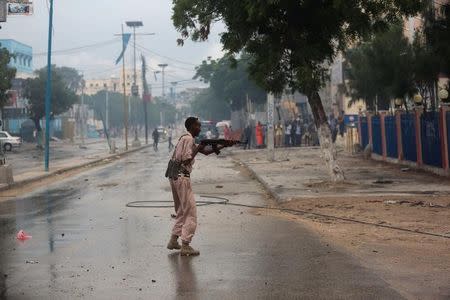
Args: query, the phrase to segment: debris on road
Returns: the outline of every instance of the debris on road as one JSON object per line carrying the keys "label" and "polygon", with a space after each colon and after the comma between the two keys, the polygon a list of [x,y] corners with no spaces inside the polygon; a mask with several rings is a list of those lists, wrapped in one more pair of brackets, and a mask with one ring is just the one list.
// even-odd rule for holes
{"label": "debris on road", "polygon": [[16,237],[18,240],[23,241],[27,240],[32,238],[32,236],[28,235],[22,230],[21,230],[17,233]]}
{"label": "debris on road", "polygon": [[38,261],[30,260],[26,260],[26,264],[38,264],[39,262]]}

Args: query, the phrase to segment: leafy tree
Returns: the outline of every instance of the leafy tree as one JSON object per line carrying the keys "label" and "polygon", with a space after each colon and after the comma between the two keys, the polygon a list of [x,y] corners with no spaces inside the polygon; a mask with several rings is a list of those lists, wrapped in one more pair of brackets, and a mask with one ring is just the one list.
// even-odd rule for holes
{"label": "leafy tree", "polygon": [[16,69],[8,66],[12,57],[13,57],[6,48],[0,48],[0,107],[3,108],[7,101],[6,91],[11,88],[11,82],[15,77],[16,73]]}
{"label": "leafy tree", "polygon": [[226,120],[230,119],[230,104],[222,99],[216,95],[212,89],[208,89],[195,97],[191,104],[191,109],[194,114],[199,116],[203,119],[216,120]]}
{"label": "leafy tree", "polygon": [[336,153],[326,115],[318,92],[323,85],[327,75],[326,62],[331,62],[339,50],[346,49],[349,43],[354,41],[382,28],[406,15],[415,15],[420,8],[421,0],[357,0],[353,1],[331,0],[306,0],[302,1],[294,0],[263,1],[257,0],[174,0],[173,14],[172,18],[175,27],[182,34],[177,43],[182,44],[186,38],[191,38],[195,41],[203,41],[208,38],[212,23],[220,20],[226,25],[226,31],[220,35],[223,48],[231,56],[243,52],[248,53],[253,58],[249,63],[249,71],[252,76],[265,89],[276,94],[281,94],[285,88],[307,95],[319,133],[323,154],[333,180],[344,180],[343,172],[336,163]]}
{"label": "leafy tree", "polygon": [[67,86],[69,89],[76,93],[80,91],[81,91],[82,86],[83,82],[83,76],[76,69],[68,67],[63,66],[57,68],[58,72],[60,75],[63,81]]}
{"label": "leafy tree", "polygon": [[[219,100],[225,103],[223,105],[215,106],[215,108],[221,107],[225,109],[228,105],[232,110],[239,110],[245,107],[247,97],[256,103],[265,103],[267,97],[265,91],[256,85],[256,84],[249,76],[247,69],[250,58],[248,55],[243,55],[239,60],[233,61],[226,57],[217,60],[203,61],[201,65],[196,68],[196,74],[194,79],[200,79],[206,83],[210,84],[210,91],[206,94],[201,95],[200,98],[204,100],[206,95],[215,97],[214,104],[218,104]],[[207,102],[203,103],[208,106]]]}
{"label": "leafy tree", "polygon": [[440,15],[436,17],[433,6],[433,12],[430,12],[424,16],[426,16],[426,24],[424,28],[424,37],[427,46],[433,50],[435,56],[439,58],[439,71],[448,75],[449,75],[450,71],[450,59],[449,61],[450,53],[450,3],[442,6],[439,13]]}
{"label": "leafy tree", "polygon": [[[34,121],[37,132],[41,135],[42,129],[39,121],[45,116],[45,100],[47,76],[47,72],[46,68],[42,68],[42,69],[35,71],[36,77],[31,79],[27,79],[25,83],[25,94],[29,100],[30,118]],[[70,86],[70,83],[64,81],[64,79],[62,69],[52,65],[52,92],[51,99],[52,103],[51,110],[51,116],[59,115],[65,112],[69,109],[78,101],[78,97],[75,92]],[[41,143],[39,139],[37,143]]]}
{"label": "leafy tree", "polygon": [[407,39],[403,33],[403,27],[399,24],[391,26],[389,30],[377,33],[373,39],[347,51],[347,73],[349,78],[352,98],[350,105],[359,99],[363,99],[370,109],[376,108],[384,110],[389,109],[392,98],[402,98],[406,95],[411,95],[415,91],[414,78],[414,60],[412,48]]}

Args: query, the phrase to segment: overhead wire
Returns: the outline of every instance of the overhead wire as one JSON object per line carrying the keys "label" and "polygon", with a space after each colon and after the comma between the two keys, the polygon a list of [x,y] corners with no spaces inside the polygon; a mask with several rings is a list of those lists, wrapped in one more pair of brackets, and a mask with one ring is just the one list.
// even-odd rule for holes
{"label": "overhead wire", "polygon": [[[92,44],[85,45],[77,47],[71,48],[52,51],[52,55],[61,55],[77,53],[87,49],[94,48],[98,48],[102,47],[116,43],[120,41],[119,39],[115,38],[116,39],[112,39]],[[39,52],[32,54],[35,56],[43,56],[48,54],[48,52],[46,51],[41,51],[43,52]]]}

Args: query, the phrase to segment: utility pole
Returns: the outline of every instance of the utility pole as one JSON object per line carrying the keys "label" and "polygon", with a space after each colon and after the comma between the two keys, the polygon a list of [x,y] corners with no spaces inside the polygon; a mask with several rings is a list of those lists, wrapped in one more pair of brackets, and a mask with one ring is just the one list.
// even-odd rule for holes
{"label": "utility pole", "polygon": [[124,37],[124,33],[123,24],[122,25],[122,50],[124,54],[122,60],[122,67],[123,83],[123,87],[124,107],[124,121],[125,141],[125,149],[128,150],[128,101],[126,91],[126,84],[125,63],[125,53],[126,47],[125,42],[123,38]]}
{"label": "utility pole", "polygon": [[171,95],[172,101],[174,104],[176,101],[176,89],[178,82],[171,82],[172,87],[172,91]]}
{"label": "utility pole", "polygon": [[165,68],[169,65],[167,64],[158,64],[158,66],[162,68],[162,96],[164,102],[165,99]]}
{"label": "utility pole", "polygon": [[[133,57],[134,63],[134,67],[133,65],[134,72],[133,77],[132,96],[134,100],[138,99],[139,97],[139,89],[137,83],[137,70],[136,49],[136,28],[143,27],[143,22],[141,21],[127,21],[126,24],[127,26],[132,28],[133,29],[134,59]],[[156,33],[148,33],[146,34],[139,34],[142,35],[153,35]],[[133,125],[137,125],[137,121],[135,117],[135,124]],[[131,105],[129,105],[129,111],[131,111]]]}
{"label": "utility pole", "polygon": [[85,146],[85,122],[86,122],[85,118],[85,114],[84,97],[84,88],[85,86],[84,81],[83,79],[82,85],[81,104],[80,114],[81,116],[81,144],[80,148],[84,148]]}
{"label": "utility pole", "polygon": [[46,124],[46,128],[45,137],[46,135],[45,144],[45,171],[48,172],[49,170],[49,164],[50,130],[50,120],[51,106],[52,84],[52,74],[51,70],[52,46],[53,21],[53,5],[54,1],[50,0],[49,17],[48,43],[47,66],[47,80],[46,85],[45,106]]}

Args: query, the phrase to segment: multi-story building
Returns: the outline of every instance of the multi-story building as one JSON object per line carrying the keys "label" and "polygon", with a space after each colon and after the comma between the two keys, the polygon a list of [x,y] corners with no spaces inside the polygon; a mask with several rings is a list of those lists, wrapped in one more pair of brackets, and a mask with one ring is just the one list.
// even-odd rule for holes
{"label": "multi-story building", "polygon": [[2,48],[6,48],[13,56],[9,64],[9,66],[17,69],[16,78],[20,78],[24,79],[29,78],[33,76],[33,52],[32,47],[23,43],[10,39],[0,39],[0,44]]}
{"label": "multi-story building", "polygon": [[94,95],[101,91],[107,90],[110,92],[123,92],[120,79],[114,76],[109,77],[111,78],[103,79],[89,79],[85,80],[84,94],[88,95]]}
{"label": "multi-story building", "polygon": [[23,92],[24,88],[24,83],[27,78],[33,77],[33,52],[32,47],[23,43],[10,39],[2,39],[0,42],[1,47],[7,49],[13,56],[9,64],[9,66],[16,69],[16,78],[12,80],[11,85],[12,83],[11,89],[7,93],[9,97],[5,107],[3,107],[3,116],[2,128],[9,131],[14,134],[20,134],[22,123],[29,119],[27,105],[28,107],[28,101],[25,97]]}
{"label": "multi-story building", "polygon": [[[94,95],[99,92],[108,89],[108,91],[113,92],[123,93],[123,85],[124,81],[122,71],[119,76],[113,75],[109,78],[89,79],[85,79],[85,84],[84,93],[87,95]],[[129,96],[131,95],[132,88],[134,81],[134,71],[131,69],[127,69],[125,72],[125,83],[126,95]],[[139,94],[142,97],[143,88],[141,75],[141,71],[137,71],[136,80],[136,85],[138,86]]]}

